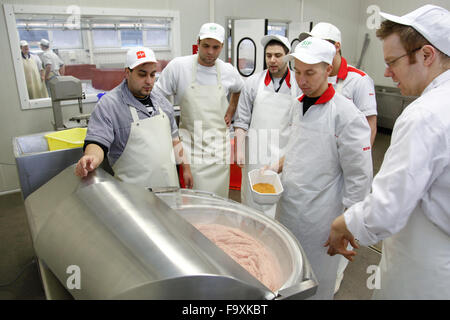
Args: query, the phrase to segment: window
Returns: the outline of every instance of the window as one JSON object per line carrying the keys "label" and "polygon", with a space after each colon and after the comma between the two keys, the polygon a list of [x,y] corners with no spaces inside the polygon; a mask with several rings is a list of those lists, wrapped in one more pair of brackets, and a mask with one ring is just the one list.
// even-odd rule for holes
{"label": "window", "polygon": [[[64,62],[65,75],[71,75],[81,80],[86,97],[83,103],[96,102],[98,93],[110,90],[123,80],[126,51],[131,47],[144,45],[153,49],[158,60],[169,60],[180,55],[179,12],[173,11],[94,8],[87,7],[77,8],[78,15],[74,17],[73,11],[70,7],[19,5],[4,4],[8,32],[14,60],[14,65],[22,109],[45,107],[51,106],[50,98],[35,98],[29,94],[24,69],[24,64],[21,58],[19,40],[27,40],[31,53],[42,57],[43,52],[40,46],[40,39],[48,39],[51,48]],[[75,103],[70,101],[62,104]]]}
{"label": "window", "polygon": [[244,38],[239,41],[237,48],[237,58],[238,64],[237,68],[239,73],[244,77],[248,77],[254,73],[256,66],[255,67],[256,55],[256,46],[253,40],[249,38]]}

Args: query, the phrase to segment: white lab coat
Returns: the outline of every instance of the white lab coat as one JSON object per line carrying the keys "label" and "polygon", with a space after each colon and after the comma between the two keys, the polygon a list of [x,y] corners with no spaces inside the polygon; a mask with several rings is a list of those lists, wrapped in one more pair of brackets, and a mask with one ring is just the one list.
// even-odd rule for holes
{"label": "white lab coat", "polygon": [[269,217],[274,218],[276,205],[259,205],[252,200],[251,188],[248,177],[248,172],[279,160],[284,155],[291,131],[292,109],[295,99],[297,93],[296,86],[291,85],[289,94],[276,92],[273,90],[264,90],[266,80],[262,78],[259,83],[256,97],[254,101],[249,129],[246,141],[246,163],[242,171],[241,202],[246,205],[262,211]]}
{"label": "white lab coat", "polygon": [[450,299],[450,101],[448,97],[450,92],[450,71],[446,71],[430,83],[419,98],[409,105],[397,120],[394,126],[390,146],[386,153],[382,166],[373,182],[372,193],[361,202],[348,209],[344,215],[348,230],[364,245],[370,245],[383,240],[383,252],[380,264],[381,288],[374,292],[374,298],[389,299]]}
{"label": "white lab coat", "polygon": [[297,104],[295,117],[281,178],[285,190],[278,204],[276,219],[285,225],[298,239],[305,252],[319,283],[317,292],[313,299],[333,299],[339,256],[330,257],[324,245],[328,237],[331,224],[336,217],[343,213],[344,209],[363,198],[368,194],[372,177],[372,162],[370,148],[370,128],[363,114],[346,98],[339,94],[338,95],[330,84],[328,89],[320,99],[303,115],[301,102]]}

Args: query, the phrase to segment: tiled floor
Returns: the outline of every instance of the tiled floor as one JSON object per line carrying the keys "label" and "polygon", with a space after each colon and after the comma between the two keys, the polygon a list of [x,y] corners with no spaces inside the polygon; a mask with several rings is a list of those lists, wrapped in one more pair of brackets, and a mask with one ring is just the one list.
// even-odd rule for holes
{"label": "tiled floor", "polygon": [[[45,299],[36,264],[33,260],[34,252],[28,227],[24,205],[20,192],[0,197],[0,300],[7,299]],[[348,264],[340,290],[334,297],[338,300],[361,299],[369,299],[373,293],[367,287],[366,283],[370,275],[367,268],[372,265],[377,265],[381,256],[377,251],[370,248],[361,247],[355,261]],[[373,150],[374,174],[378,171],[384,156],[385,151],[390,144],[390,133],[379,129]],[[240,191],[231,190],[229,197],[236,201],[240,201]],[[381,249],[380,244],[376,246]]]}

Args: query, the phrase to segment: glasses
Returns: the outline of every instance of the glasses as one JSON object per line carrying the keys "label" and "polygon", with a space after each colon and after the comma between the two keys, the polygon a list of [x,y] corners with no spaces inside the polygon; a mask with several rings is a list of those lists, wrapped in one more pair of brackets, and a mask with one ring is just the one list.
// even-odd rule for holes
{"label": "glasses", "polygon": [[419,47],[415,49],[408,53],[408,52],[403,55],[400,56],[396,58],[389,62],[386,62],[385,60],[385,67],[387,68],[391,68],[398,60],[415,52],[421,49],[423,47]]}

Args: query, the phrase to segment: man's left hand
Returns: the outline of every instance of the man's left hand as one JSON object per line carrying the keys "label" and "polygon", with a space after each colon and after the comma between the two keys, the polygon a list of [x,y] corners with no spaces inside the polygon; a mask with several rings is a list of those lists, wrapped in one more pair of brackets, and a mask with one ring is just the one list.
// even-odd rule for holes
{"label": "man's left hand", "polygon": [[347,250],[348,242],[356,249],[360,248],[351,232],[347,228],[343,214],[339,216],[332,222],[330,234],[328,239],[324,246],[325,247],[329,247],[327,252],[330,256],[334,256],[336,254],[340,254],[349,260],[353,262],[353,257],[356,256],[356,252],[352,250]]}

